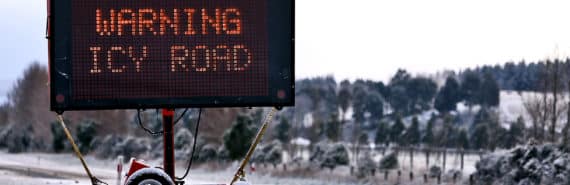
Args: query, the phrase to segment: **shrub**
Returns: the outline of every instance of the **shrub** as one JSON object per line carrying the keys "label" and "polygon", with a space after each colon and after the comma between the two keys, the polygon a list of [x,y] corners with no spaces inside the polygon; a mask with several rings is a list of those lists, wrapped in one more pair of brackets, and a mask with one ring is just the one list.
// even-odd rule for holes
{"label": "shrub", "polygon": [[393,152],[390,152],[384,156],[380,161],[379,168],[382,169],[394,169],[398,168],[399,165],[397,157],[397,154]]}
{"label": "shrub", "polygon": [[81,122],[80,122],[78,126],[77,127],[77,141],[79,149],[82,153],[86,153],[90,151],[91,149],[91,144],[94,139],[96,135],[96,131],[95,127],[96,123],[94,121],[90,120],[85,120]]}

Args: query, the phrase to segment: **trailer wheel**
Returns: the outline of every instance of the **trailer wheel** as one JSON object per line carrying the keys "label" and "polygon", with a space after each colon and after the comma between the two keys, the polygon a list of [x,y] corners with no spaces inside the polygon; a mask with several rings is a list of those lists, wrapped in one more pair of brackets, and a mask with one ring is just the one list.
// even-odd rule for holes
{"label": "trailer wheel", "polygon": [[156,168],[144,168],[137,171],[130,176],[127,180],[125,184],[126,185],[174,185],[174,184],[172,180],[163,170]]}

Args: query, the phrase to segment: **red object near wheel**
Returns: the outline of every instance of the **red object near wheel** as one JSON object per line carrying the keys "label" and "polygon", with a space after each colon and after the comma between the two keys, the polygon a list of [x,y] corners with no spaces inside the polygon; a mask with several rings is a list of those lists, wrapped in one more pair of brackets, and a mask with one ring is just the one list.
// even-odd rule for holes
{"label": "red object near wheel", "polygon": [[141,162],[140,162],[133,158],[132,160],[131,158],[131,164],[129,170],[126,175],[125,182],[126,185],[126,182],[135,172],[144,168],[148,168],[151,167],[147,165]]}
{"label": "red object near wheel", "polygon": [[128,177],[125,183],[125,185],[175,185],[175,184],[172,180],[172,178],[161,169],[157,168],[143,168],[138,170],[132,174]]}

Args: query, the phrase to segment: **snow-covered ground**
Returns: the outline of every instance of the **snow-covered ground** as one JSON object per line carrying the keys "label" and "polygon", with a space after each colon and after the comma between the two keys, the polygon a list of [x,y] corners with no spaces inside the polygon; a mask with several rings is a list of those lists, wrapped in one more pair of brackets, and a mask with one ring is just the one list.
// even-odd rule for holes
{"label": "snow-covered ground", "polygon": [[[500,109],[499,107],[501,121],[505,127],[508,123],[515,122],[519,116],[523,117],[528,128],[532,125],[532,121],[525,109],[524,105],[524,101],[533,98],[538,98],[543,97],[539,93],[531,92],[526,92],[518,93],[514,91],[501,91],[500,96]],[[560,102],[567,102],[569,97],[566,94]],[[565,115],[561,115],[561,122],[565,122]]]}
{"label": "snow-covered ground", "polygon": [[[0,150],[0,185],[38,185],[42,184],[83,185],[89,185],[90,183],[78,159],[73,154],[45,154],[39,153],[9,154]],[[308,185],[337,184],[341,185],[360,184],[367,184],[372,180],[390,184],[395,181],[395,172],[390,174],[390,181],[382,181],[384,176],[379,174],[374,177],[365,179],[358,179],[350,175],[350,170],[348,166],[342,166],[333,171],[325,170],[305,171],[301,168],[292,165],[284,172],[280,166],[276,169],[270,166],[266,167],[258,166],[256,172],[252,173],[248,168],[246,177],[249,182],[256,185],[271,184]],[[185,184],[228,184],[239,164],[235,162],[215,169],[205,166],[192,169]],[[98,160],[88,155],[86,160],[94,175],[111,185],[117,184],[117,178],[118,174],[116,170],[117,164],[116,160]],[[417,153],[414,157],[414,172],[419,177],[425,173],[425,155]],[[479,157],[475,155],[465,157],[465,164],[464,177],[473,172],[475,163]],[[403,174],[409,174],[409,155],[402,154],[399,158],[401,162],[401,169]],[[458,158],[448,154],[447,159],[446,170],[459,168]],[[178,162],[177,174],[182,174],[184,170],[184,162]],[[437,160],[434,156],[430,161],[430,165],[441,164],[442,160]],[[159,165],[161,161],[148,161],[152,165]],[[417,184],[422,181],[418,177],[413,184]],[[127,170],[129,166],[125,165],[123,169]]]}

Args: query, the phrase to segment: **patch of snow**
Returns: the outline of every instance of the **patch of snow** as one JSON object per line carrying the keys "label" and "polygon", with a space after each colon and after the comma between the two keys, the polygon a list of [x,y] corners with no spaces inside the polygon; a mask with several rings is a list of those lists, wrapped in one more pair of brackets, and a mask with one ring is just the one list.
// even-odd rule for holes
{"label": "patch of snow", "polygon": [[290,142],[291,144],[296,145],[305,146],[309,146],[311,142],[307,139],[300,137],[299,137],[292,139]]}

